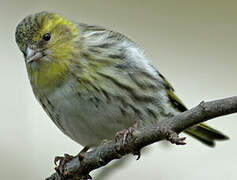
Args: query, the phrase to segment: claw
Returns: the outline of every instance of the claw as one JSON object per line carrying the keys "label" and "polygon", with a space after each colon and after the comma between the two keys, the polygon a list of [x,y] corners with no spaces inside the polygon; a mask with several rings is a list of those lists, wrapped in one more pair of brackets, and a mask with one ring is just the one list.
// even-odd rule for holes
{"label": "claw", "polygon": [[[59,160],[60,162],[63,161],[64,157],[60,156],[56,156],[54,160],[54,164],[57,166],[58,166],[57,163]],[[59,162],[59,164],[60,164],[60,163]]]}
{"label": "claw", "polygon": [[141,151],[140,150],[138,151],[133,152],[133,155],[137,155],[136,161],[137,160],[139,160],[141,156]]}

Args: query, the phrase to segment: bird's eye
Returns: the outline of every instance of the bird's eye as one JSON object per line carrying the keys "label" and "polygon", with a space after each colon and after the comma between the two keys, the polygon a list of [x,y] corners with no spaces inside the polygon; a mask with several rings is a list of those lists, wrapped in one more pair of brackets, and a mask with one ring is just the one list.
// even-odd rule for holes
{"label": "bird's eye", "polygon": [[51,37],[50,33],[45,33],[47,34],[44,34],[42,38],[46,41],[49,41]]}

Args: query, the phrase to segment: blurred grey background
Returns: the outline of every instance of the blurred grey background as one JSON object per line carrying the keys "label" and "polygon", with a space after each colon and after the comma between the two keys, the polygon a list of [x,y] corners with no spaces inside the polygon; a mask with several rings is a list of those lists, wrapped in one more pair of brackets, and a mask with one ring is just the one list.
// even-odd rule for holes
{"label": "blurred grey background", "polygon": [[[213,1],[209,0],[201,1],[180,0],[176,1],[149,0],[145,1],[128,0],[124,1],[118,0],[78,0],[64,1],[54,0],[50,1],[42,0],[38,1],[26,0],[19,1],[15,0],[1,1],[0,14],[1,27],[0,32],[0,80],[1,84],[0,103],[1,124],[0,129],[0,179],[5,180],[36,180],[43,179],[55,171],[53,161],[55,155],[60,155],[64,153],[77,154],[83,148],[62,134],[51,121],[34,98],[27,76],[23,58],[15,42],[15,28],[20,20],[29,14],[45,10],[57,12],[69,19],[92,24],[102,25],[123,33],[133,39],[144,49],[147,56],[154,64],[167,78],[175,88],[178,95],[188,107],[193,107],[203,100],[212,100],[236,95],[237,58],[237,1]],[[237,130],[237,114],[212,120],[208,123],[225,133],[232,139],[228,141],[219,143],[213,150],[188,137],[186,146],[164,145],[160,143],[154,144],[148,153],[143,156],[137,162],[133,156],[127,166],[117,170],[107,178],[112,180],[127,179],[141,180],[145,179],[174,180],[178,179],[187,180],[211,179],[220,180],[237,180],[236,170]]]}

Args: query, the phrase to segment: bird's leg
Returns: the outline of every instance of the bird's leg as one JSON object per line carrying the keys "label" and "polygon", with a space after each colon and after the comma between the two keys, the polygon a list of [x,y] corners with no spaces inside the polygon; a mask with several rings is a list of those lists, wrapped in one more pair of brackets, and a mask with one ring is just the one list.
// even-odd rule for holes
{"label": "bird's leg", "polygon": [[85,146],[78,154],[77,156],[79,159],[79,161],[82,161],[84,159],[85,153],[91,148],[89,146]]}

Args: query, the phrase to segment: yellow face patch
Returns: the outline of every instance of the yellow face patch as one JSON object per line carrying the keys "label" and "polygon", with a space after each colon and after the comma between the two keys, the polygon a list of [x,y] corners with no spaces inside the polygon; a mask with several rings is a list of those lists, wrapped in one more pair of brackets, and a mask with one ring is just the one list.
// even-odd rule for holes
{"label": "yellow face patch", "polygon": [[[63,80],[67,71],[70,60],[74,54],[75,48],[74,49],[75,40],[77,40],[78,35],[78,31],[75,25],[69,21],[53,13],[49,13],[42,16],[39,15],[35,21],[40,23],[40,28],[37,32],[31,39],[39,46],[39,50],[43,52],[44,57],[38,60],[32,64],[27,64],[27,68],[29,76],[31,80],[32,86],[37,88],[46,89],[54,88],[60,84]],[[41,43],[43,35],[49,33],[51,37],[49,41]]]}

